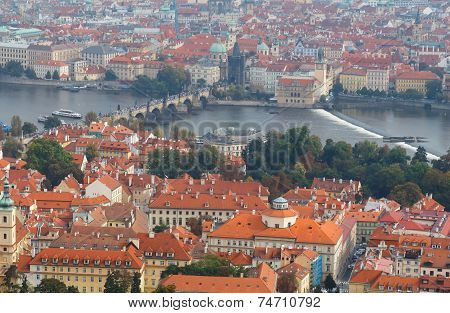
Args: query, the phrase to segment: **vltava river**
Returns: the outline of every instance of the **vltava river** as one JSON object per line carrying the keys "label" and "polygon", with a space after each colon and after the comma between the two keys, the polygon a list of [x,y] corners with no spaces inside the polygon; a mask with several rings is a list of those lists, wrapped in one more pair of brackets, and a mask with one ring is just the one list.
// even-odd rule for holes
{"label": "vltava river", "polygon": [[[382,136],[419,136],[428,138],[429,142],[421,143],[429,152],[438,155],[443,155],[450,146],[450,112],[428,111],[414,108],[382,109],[363,108],[359,109],[342,109],[336,113],[338,117],[326,111],[322,110],[277,109],[278,114],[271,114],[276,110],[267,108],[237,107],[210,107],[193,115],[183,116],[184,120],[177,122],[192,125],[198,134],[202,134],[213,128],[231,126],[267,130],[271,128],[277,128],[283,130],[296,125],[308,125],[313,133],[321,137],[324,142],[328,138],[335,140],[343,140],[352,143],[367,139],[375,141],[382,145]],[[37,117],[42,114],[49,115],[52,111],[62,108],[69,109],[84,114],[90,111],[106,113],[116,110],[118,104],[123,108],[146,103],[146,99],[128,92],[116,93],[85,90],[75,93],[50,87],[9,85],[0,83],[0,120],[9,124],[11,118],[14,114],[21,116],[22,120],[37,123]],[[412,147],[405,147],[412,151]]]}

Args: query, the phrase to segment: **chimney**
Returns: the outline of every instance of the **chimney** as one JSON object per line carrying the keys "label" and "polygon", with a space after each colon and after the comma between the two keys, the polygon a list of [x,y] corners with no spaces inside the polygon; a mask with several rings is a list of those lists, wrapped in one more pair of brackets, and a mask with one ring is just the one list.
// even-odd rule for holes
{"label": "chimney", "polygon": [[132,175],[129,175],[128,178],[128,186],[131,187],[132,185]]}
{"label": "chimney", "polygon": [[256,210],[253,209],[252,211],[252,215],[255,215],[256,214]]}
{"label": "chimney", "polygon": [[208,253],[208,243],[206,243],[204,247],[204,252],[205,254]]}
{"label": "chimney", "polygon": [[339,183],[342,184],[343,182],[343,180],[341,179],[339,179]]}
{"label": "chimney", "polygon": [[333,178],[333,182],[337,181],[335,180],[337,179]]}
{"label": "chimney", "polygon": [[152,231],[150,231],[149,234],[149,238],[155,238],[155,233]]}
{"label": "chimney", "polygon": [[151,175],[151,184],[154,185],[155,183],[155,175]]}
{"label": "chimney", "polygon": [[173,233],[176,239],[179,240],[180,239],[179,234],[179,232],[174,232],[176,233]]}

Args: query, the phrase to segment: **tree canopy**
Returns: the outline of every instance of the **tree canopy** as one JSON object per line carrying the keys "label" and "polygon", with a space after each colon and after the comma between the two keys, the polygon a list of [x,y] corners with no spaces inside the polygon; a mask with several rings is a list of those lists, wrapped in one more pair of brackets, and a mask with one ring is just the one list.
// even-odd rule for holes
{"label": "tree canopy", "polygon": [[128,272],[116,270],[111,272],[108,276],[104,286],[104,293],[125,293],[129,292],[132,283],[132,279]]}
{"label": "tree canopy", "polygon": [[205,258],[197,262],[181,267],[174,265],[169,265],[161,274],[161,278],[164,278],[172,274],[194,275],[199,276],[216,276],[229,277],[227,276],[239,277],[241,273],[245,275],[247,270],[242,267],[238,267],[231,265],[229,261],[216,255],[211,254],[205,256]]}
{"label": "tree canopy", "polygon": [[26,155],[27,167],[38,171],[46,176],[53,186],[57,186],[67,175],[72,174],[80,183],[82,180],[82,172],[74,162],[72,157],[68,152],[64,150],[58,142],[42,138],[37,139],[32,141],[28,148]]}

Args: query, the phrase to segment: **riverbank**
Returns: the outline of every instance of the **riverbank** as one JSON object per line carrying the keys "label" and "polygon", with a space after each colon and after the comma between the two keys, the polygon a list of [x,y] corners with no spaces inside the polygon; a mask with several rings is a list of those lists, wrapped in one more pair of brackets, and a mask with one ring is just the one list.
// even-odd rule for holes
{"label": "riverbank", "polygon": [[263,101],[245,100],[213,100],[208,102],[208,105],[215,106],[235,106],[254,107],[277,107],[277,103],[271,103]]}
{"label": "riverbank", "polygon": [[346,108],[363,107],[361,106],[370,107],[396,107],[400,106],[404,107],[421,108],[436,110],[450,111],[450,103],[448,105],[425,99],[421,100],[408,100],[397,98],[375,97],[371,97],[355,95],[345,95],[341,94],[336,97],[336,100],[333,107],[340,109]]}
{"label": "riverbank", "polygon": [[92,90],[99,91],[127,91],[125,90],[120,90],[121,83],[116,81],[110,81],[106,82],[100,81],[68,81],[50,80],[38,79],[34,80],[22,77],[17,78],[8,76],[0,76],[0,83],[3,84],[17,85],[26,86],[39,86],[59,88],[64,87],[68,87],[80,85],[89,84],[95,86],[104,86],[110,88],[117,88],[117,90],[104,89],[100,88],[95,88]]}

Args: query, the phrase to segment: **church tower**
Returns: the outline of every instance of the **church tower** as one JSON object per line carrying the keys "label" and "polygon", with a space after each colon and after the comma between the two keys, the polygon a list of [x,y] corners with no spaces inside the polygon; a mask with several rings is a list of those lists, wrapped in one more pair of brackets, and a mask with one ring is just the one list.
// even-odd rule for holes
{"label": "church tower", "polygon": [[329,93],[329,90],[327,82],[327,64],[325,60],[324,51],[322,47],[321,46],[318,50],[317,57],[315,63],[315,67],[314,76],[319,82],[321,86],[320,95],[325,95]]}
{"label": "church tower", "polygon": [[9,182],[5,179],[4,184],[3,196],[0,200],[0,270],[3,268],[9,268],[10,265],[17,262],[18,258],[18,251],[16,241],[17,241],[16,234],[16,208],[14,205],[13,201],[10,197],[9,188],[10,190]]}

